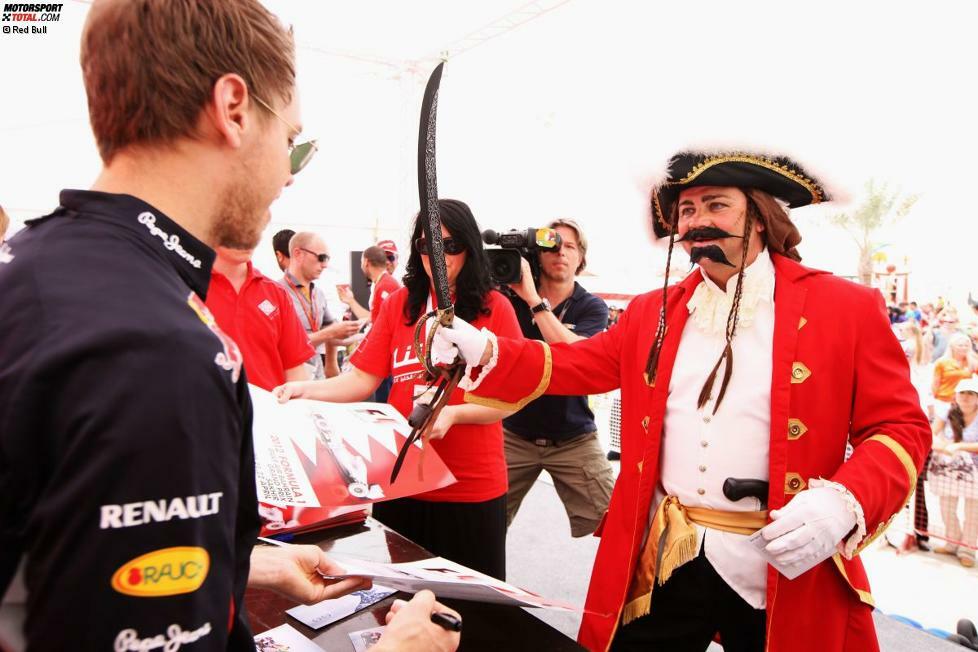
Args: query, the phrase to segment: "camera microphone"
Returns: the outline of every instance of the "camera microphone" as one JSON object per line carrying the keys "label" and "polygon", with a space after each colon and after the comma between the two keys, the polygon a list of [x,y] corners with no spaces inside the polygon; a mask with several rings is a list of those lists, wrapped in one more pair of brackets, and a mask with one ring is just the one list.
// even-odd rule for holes
{"label": "camera microphone", "polygon": [[488,229],[482,232],[482,236],[483,242],[488,245],[493,245],[498,244],[499,240],[499,236],[493,229]]}

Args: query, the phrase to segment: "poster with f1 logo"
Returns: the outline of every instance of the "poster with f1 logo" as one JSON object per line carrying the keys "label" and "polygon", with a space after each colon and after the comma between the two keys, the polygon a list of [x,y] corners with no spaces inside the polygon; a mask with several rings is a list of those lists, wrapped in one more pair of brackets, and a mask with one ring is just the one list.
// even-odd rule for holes
{"label": "poster with f1 logo", "polygon": [[260,502],[275,506],[314,507],[360,506],[373,502],[414,495],[443,487],[455,482],[454,476],[433,448],[429,447],[423,455],[421,441],[411,447],[400,475],[394,484],[390,485],[390,475],[399,450],[412,430],[404,417],[388,403],[334,403],[297,399],[281,405],[270,392],[250,385],[254,411],[254,439],[258,496]]}

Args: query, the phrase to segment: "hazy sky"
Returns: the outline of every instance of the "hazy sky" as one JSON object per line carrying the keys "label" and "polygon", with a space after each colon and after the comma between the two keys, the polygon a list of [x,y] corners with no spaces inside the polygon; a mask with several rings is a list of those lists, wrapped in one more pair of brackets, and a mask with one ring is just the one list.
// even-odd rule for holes
{"label": "hazy sky", "polygon": [[[438,153],[440,195],[468,201],[484,229],[536,226],[558,215],[578,218],[590,237],[589,261],[594,289],[640,291],[660,284],[664,254],[647,237],[647,181],[675,149],[692,144],[737,143],[790,152],[858,200],[864,181],[872,177],[922,196],[902,225],[880,236],[891,261],[909,260],[915,295],[962,294],[972,283],[978,229],[968,195],[978,142],[973,94],[977,45],[972,33],[976,18],[972,3],[950,2],[715,2],[679,3],[590,0],[550,1],[548,13],[454,57],[446,65],[439,106]],[[266,4],[295,27],[305,132],[320,139],[321,152],[275,205],[267,238],[283,225],[321,231],[333,247],[335,278],[349,277],[345,251],[364,248],[378,237],[394,237],[403,247],[417,204],[415,151],[421,88],[438,52],[525,4],[517,0],[471,3],[424,0],[362,3],[277,0]],[[0,201],[18,221],[51,210],[61,187],[88,187],[100,165],[89,130],[76,50],[87,4],[70,1],[47,35],[0,35],[4,75],[0,105]],[[820,221],[821,209],[810,208],[793,213],[804,237],[801,250],[807,264],[842,274],[854,274],[856,254],[847,237]],[[274,271],[269,245],[263,243],[256,262],[268,272]]]}

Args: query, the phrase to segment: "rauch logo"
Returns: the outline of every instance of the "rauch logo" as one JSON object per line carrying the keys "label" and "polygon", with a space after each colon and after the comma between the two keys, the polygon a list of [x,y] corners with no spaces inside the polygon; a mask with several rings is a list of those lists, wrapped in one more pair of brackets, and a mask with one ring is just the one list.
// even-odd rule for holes
{"label": "rauch logo", "polygon": [[195,592],[203,584],[209,569],[209,554],[205,549],[198,547],[172,547],[147,553],[128,562],[119,568],[112,577],[111,585],[117,592],[138,597],[159,597]]}

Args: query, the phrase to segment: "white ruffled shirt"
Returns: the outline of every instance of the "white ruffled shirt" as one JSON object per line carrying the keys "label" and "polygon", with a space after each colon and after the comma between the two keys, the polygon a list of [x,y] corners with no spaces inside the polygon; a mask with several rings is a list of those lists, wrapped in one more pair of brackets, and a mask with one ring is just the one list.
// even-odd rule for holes
{"label": "white ruffled shirt", "polygon": [[[768,480],[770,425],[775,271],[767,250],[762,250],[744,274],[739,321],[732,343],[733,370],[724,400],[714,416],[714,403],[724,371],[719,369],[711,398],[701,411],[696,405],[701,388],[725,348],[726,323],[737,281],[736,274],[728,281],[726,292],[705,276],[686,304],[691,314],[683,331],[670,383],[664,422],[659,496],[676,495],[684,505],[732,511],[757,511],[761,501],[751,497],[732,503],[722,493],[723,482],[730,477]],[[766,600],[766,563],[744,536],[697,526],[700,546],[706,544],[706,557],[726,583],[754,608],[764,609]]]}
{"label": "white ruffled shirt", "polygon": [[[733,369],[724,400],[714,416],[715,399],[725,369],[719,368],[711,397],[701,410],[695,406],[702,387],[725,347],[726,324],[737,282],[736,274],[728,280],[725,291],[705,275],[686,304],[691,315],[683,331],[670,383],[665,415],[659,486],[654,507],[666,495],[676,495],[684,505],[732,511],[754,511],[761,508],[760,500],[749,497],[733,503],[722,494],[723,482],[730,477],[769,480],[770,398],[773,358],[775,268],[766,248],[745,270],[738,323],[732,343]],[[696,526],[699,534],[698,548],[706,545],[706,557],[726,583],[754,608],[765,609],[767,563],[744,536]],[[857,531],[838,547],[848,558],[866,533],[861,507],[846,487],[820,479],[810,479],[810,487],[827,486],[843,493],[849,509],[857,515]]]}

